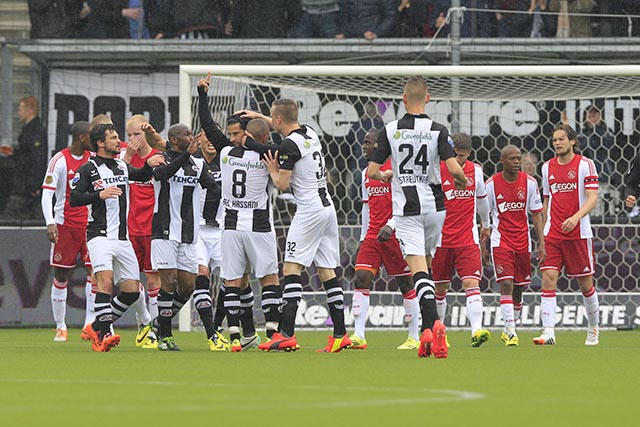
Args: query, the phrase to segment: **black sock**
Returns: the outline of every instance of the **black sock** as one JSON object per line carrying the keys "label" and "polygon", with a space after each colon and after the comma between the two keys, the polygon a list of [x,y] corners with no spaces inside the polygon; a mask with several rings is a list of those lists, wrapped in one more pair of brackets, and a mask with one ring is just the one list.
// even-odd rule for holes
{"label": "black sock", "polygon": [[337,277],[335,277],[323,283],[327,296],[327,303],[329,307],[330,315],[333,322],[334,331],[333,335],[337,338],[346,335],[346,330],[344,316],[344,296],[342,287],[338,281]]}
{"label": "black sock", "polygon": [[233,287],[227,286],[225,289],[225,294],[224,303],[231,340],[240,339],[240,313],[241,309],[240,294],[241,291],[239,287]]}
{"label": "black sock", "polygon": [[105,293],[97,292],[95,297],[95,301],[94,305],[95,309],[95,320],[92,325],[93,329],[103,335],[110,332],[110,327],[113,321],[113,316],[111,304],[111,296]]}
{"label": "black sock", "polygon": [[111,302],[112,315],[113,322],[117,321],[121,317],[122,317],[128,308],[137,301],[140,296],[140,292],[129,293],[127,292],[121,292],[118,296],[114,297]]}
{"label": "black sock", "polygon": [[196,287],[193,294],[194,304],[205,329],[207,338],[212,338],[215,331],[213,324],[213,312],[212,301],[209,289],[210,285],[210,281],[208,277],[203,275],[198,275],[196,278]]}
{"label": "black sock", "polygon": [[161,339],[167,337],[172,336],[171,323],[173,316],[172,305],[173,307],[173,293],[170,293],[160,288],[158,295],[158,316],[157,320],[158,326],[158,338]]}
{"label": "black sock", "polygon": [[221,284],[218,291],[216,301],[216,307],[214,316],[213,323],[214,330],[218,331],[222,331],[222,323],[226,315],[226,311],[224,307],[225,292],[225,288],[224,284]]}
{"label": "black sock", "polygon": [[282,334],[286,337],[292,337],[295,333],[295,320],[299,304],[302,294],[301,275],[288,275],[284,277],[284,287],[282,295],[282,304],[280,328]]}
{"label": "black sock", "polygon": [[425,272],[418,272],[412,276],[413,278],[420,307],[422,319],[422,324],[421,331],[428,329],[432,329],[435,321],[439,319],[437,312],[435,296],[435,286],[431,276]]}
{"label": "black sock", "polygon": [[188,302],[191,295],[185,296],[180,295],[178,291],[177,291],[173,294],[172,309],[171,307],[172,313],[172,318],[176,316],[180,311],[184,305]]}
{"label": "black sock", "polygon": [[265,320],[266,335],[268,339],[271,338],[274,333],[278,331],[281,313],[280,313],[279,309],[282,299],[281,287],[277,285],[270,285],[263,287],[261,295],[261,305]]}
{"label": "black sock", "polygon": [[253,313],[254,299],[254,295],[250,285],[243,289],[242,288],[240,296],[241,302],[241,308],[240,319],[242,330],[242,335],[245,337],[249,337],[255,335],[256,331],[254,321]]}

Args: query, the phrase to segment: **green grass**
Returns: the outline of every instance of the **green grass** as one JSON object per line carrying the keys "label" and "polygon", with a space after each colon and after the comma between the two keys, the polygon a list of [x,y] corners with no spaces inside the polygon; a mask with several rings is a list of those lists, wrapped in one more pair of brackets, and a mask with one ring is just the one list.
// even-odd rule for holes
{"label": "green grass", "polygon": [[314,352],[325,344],[327,332],[299,332],[298,339],[303,349],[295,353],[210,353],[202,332],[176,333],[176,341],[184,351],[168,353],[134,347],[134,331],[123,330],[121,346],[108,353],[95,353],[79,337],[79,330],[71,330],[69,343],[52,343],[53,331],[41,329],[5,329],[0,331],[0,426],[112,426],[169,425],[192,426],[203,423],[212,427],[227,425],[386,426],[569,426],[636,425],[638,415],[638,364],[640,360],[640,332],[602,332],[600,347],[584,347],[585,332],[559,332],[556,346],[540,347],[530,344],[535,332],[521,332],[521,347],[505,349],[496,330],[488,343],[477,349],[470,348],[468,332],[450,333],[450,357],[443,360],[417,358],[416,352],[395,350],[405,337],[403,332],[368,332],[368,350],[349,350],[334,355]]}

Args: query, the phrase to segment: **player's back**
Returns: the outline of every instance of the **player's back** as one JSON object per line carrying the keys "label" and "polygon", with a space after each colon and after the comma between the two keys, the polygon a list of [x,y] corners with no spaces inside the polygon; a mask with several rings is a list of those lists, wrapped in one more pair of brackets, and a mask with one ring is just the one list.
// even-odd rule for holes
{"label": "player's back", "polygon": [[326,169],[322,145],[316,132],[308,126],[303,126],[289,134],[282,144],[280,150],[281,168],[292,170],[290,186],[297,205],[297,212],[313,212],[333,205],[327,186]]}
{"label": "player's back", "polygon": [[220,151],[221,160],[220,165],[222,176],[222,203],[225,209],[224,220],[224,230],[231,230],[261,232],[269,232],[273,230],[272,209],[269,200],[269,173],[262,161],[259,153],[239,147],[227,146]]}

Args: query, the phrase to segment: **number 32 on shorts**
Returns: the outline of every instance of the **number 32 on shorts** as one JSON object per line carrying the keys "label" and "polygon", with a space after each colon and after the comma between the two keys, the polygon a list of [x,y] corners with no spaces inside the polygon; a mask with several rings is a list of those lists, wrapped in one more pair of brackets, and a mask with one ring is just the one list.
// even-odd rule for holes
{"label": "number 32 on shorts", "polygon": [[286,247],[287,254],[292,257],[295,253],[296,242],[287,242]]}

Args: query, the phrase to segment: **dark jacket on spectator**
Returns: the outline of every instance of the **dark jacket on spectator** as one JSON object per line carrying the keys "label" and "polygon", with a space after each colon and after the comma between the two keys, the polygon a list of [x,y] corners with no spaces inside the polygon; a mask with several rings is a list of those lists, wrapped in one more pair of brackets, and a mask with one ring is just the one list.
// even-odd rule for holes
{"label": "dark jacket on spectator", "polygon": [[80,22],[80,10],[82,9],[84,0],[28,0],[29,14],[31,25],[31,39],[52,38],[75,38]]}
{"label": "dark jacket on spectator", "polygon": [[130,38],[129,25],[127,18],[122,15],[122,9],[128,8],[128,0],[85,0],[91,9],[90,13],[86,18],[79,38],[94,39]]}
{"label": "dark jacket on spectator", "polygon": [[297,19],[300,15],[302,10],[298,1],[290,0],[236,0],[233,4],[231,12],[231,21],[233,29],[233,36],[239,38],[285,38],[290,28],[294,26]]}
{"label": "dark jacket on spectator", "polygon": [[370,31],[376,33],[378,37],[388,37],[393,35],[396,12],[396,0],[350,0],[348,3],[348,23],[351,30],[349,36],[362,37],[365,32]]}
{"label": "dark jacket on spectator", "polygon": [[20,134],[18,138],[18,145],[15,147],[13,156],[15,163],[15,172],[13,194],[33,197],[32,194],[38,191],[41,187],[47,167],[47,136],[40,117],[36,117],[31,121],[23,126]]}
{"label": "dark jacket on spectator", "polygon": [[161,34],[163,38],[169,38],[173,37],[174,29],[173,19],[174,13],[174,0],[144,0],[143,5],[145,12],[144,21],[145,19],[145,24],[149,30],[151,38],[157,38],[157,36]]}
{"label": "dark jacket on spectator", "polygon": [[[206,32],[212,38],[225,36],[225,25],[229,21],[230,11],[230,5],[228,0],[177,0],[174,5],[174,16],[173,14],[175,32],[174,36],[195,31]],[[269,21],[264,21],[263,25],[270,25]]]}

